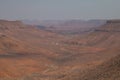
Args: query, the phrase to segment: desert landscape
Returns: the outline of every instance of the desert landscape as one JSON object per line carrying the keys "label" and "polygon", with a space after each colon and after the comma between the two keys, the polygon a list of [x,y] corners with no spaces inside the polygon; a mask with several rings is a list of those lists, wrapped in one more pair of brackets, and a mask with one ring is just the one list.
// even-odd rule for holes
{"label": "desert landscape", "polygon": [[[84,23],[80,21],[74,20],[76,21],[68,21],[66,25],[70,25],[72,26],[67,26],[65,27],[70,29],[66,30],[65,28],[59,29],[61,28],[57,28],[57,23],[55,28],[49,26],[53,25],[53,23],[48,23],[52,25],[48,26],[42,24],[42,28],[41,29],[41,25],[37,25],[25,24],[25,22],[21,21],[16,21],[0,20],[0,65],[1,63],[0,70],[0,80],[119,80],[120,78],[120,24],[120,20],[103,20],[101,23],[101,20],[93,21],[90,23],[92,21],[85,21]],[[79,26],[80,26],[84,24],[88,28],[78,32],[78,28],[82,28],[77,26],[79,22]],[[63,23],[59,23],[58,25],[60,25],[64,27]],[[91,27],[87,26],[89,24],[95,25]],[[76,33],[65,33],[71,31]],[[77,25],[75,30],[74,24],[75,25]],[[97,25],[98,21],[100,24]],[[66,23],[65,21],[64,24]]]}
{"label": "desert landscape", "polygon": [[0,0],[0,80],[120,80],[120,0]]}

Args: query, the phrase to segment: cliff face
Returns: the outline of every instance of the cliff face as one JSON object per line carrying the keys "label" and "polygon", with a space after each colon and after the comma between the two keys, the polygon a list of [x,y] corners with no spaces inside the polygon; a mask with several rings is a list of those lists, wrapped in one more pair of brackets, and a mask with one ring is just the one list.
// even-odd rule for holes
{"label": "cliff face", "polygon": [[21,52],[25,50],[24,48],[25,48],[24,44],[21,44],[21,41],[20,41],[16,39],[12,36],[10,36],[7,32],[13,33],[10,31],[16,31],[14,30],[20,29],[25,27],[26,26],[21,23],[23,22],[17,21],[12,21],[0,20],[0,54],[14,53],[18,52],[22,51]]}
{"label": "cliff face", "polygon": [[95,30],[97,31],[110,32],[120,32],[120,20],[108,20],[105,25],[104,25],[101,27]]}
{"label": "cliff face", "polygon": [[97,46],[105,48],[110,48],[111,46],[111,48],[116,46],[116,47],[120,46],[120,42],[119,44],[120,39],[119,34],[120,36],[120,21],[113,21],[109,20],[111,21],[106,21],[108,22],[100,27],[96,28],[95,28],[91,31],[92,32],[86,35],[81,39],[79,39],[80,42],[84,42],[83,45],[93,46]]}
{"label": "cliff face", "polygon": [[116,20],[107,20],[108,25],[109,23],[113,24],[114,23],[120,23],[120,20],[118,19],[114,19]]}
{"label": "cliff face", "polygon": [[25,28],[25,25],[21,23],[23,22],[19,21],[12,21],[0,20],[0,31],[6,30],[19,29]]}

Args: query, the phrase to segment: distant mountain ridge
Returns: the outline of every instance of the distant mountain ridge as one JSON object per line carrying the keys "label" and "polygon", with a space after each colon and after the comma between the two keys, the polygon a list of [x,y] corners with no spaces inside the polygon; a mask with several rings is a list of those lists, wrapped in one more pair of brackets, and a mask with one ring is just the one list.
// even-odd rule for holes
{"label": "distant mountain ridge", "polygon": [[86,20],[88,21],[82,20],[51,20],[39,21],[35,21],[23,20],[23,23],[33,25],[37,25],[38,28],[43,29],[43,26],[45,30],[59,33],[64,33],[64,34],[68,33],[72,34],[77,33],[87,32],[88,31],[92,28],[98,27],[105,24],[106,22],[106,20]]}
{"label": "distant mountain ridge", "polygon": [[[99,25],[98,26],[106,23],[106,20],[85,20],[87,21],[83,20],[39,20],[41,21],[37,20],[21,20],[23,23],[33,25],[41,25],[47,27],[53,26],[56,27],[63,27],[61,26],[66,27],[71,27],[69,26],[79,27],[85,27],[85,25],[90,25],[90,24],[93,25],[97,25],[95,26]],[[86,26],[86,27],[87,27],[88,26]]]}

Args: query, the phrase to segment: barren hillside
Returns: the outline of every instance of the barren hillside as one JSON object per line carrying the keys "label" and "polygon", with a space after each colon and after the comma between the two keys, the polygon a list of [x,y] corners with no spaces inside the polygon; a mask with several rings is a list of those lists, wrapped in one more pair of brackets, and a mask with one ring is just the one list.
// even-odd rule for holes
{"label": "barren hillside", "polygon": [[117,21],[112,20],[108,20],[106,24],[100,27],[101,28],[94,29],[94,32],[91,33],[82,37],[82,39],[78,38],[75,38],[79,41],[84,43],[83,44],[81,43],[82,47],[84,44],[87,48],[87,46],[91,47],[100,48],[98,49],[102,48],[104,49],[103,51],[95,53],[97,55],[93,57],[95,58],[97,56],[101,57],[100,58],[100,60],[104,60],[104,61],[97,65],[93,67],[85,69],[86,70],[79,71],[72,73],[71,73],[66,77],[62,79],[65,80],[118,80],[120,79],[119,75],[120,77],[120,68],[119,64],[120,62],[119,57],[120,47],[119,49],[120,45],[120,41],[119,43],[120,39],[119,35],[120,33],[119,31],[120,27],[120,23],[117,19]]}
{"label": "barren hillside", "polygon": [[[38,27],[29,25],[26,25],[19,21],[12,21],[0,20],[0,64],[2,64],[0,67],[0,79],[4,80],[57,80],[84,80],[84,78],[87,80],[101,80],[102,76],[104,77],[104,75],[100,75],[104,73],[105,75],[109,73],[110,79],[115,79],[116,76],[111,76],[112,71],[111,70],[111,69],[115,71],[116,75],[119,71],[119,67],[115,67],[117,66],[116,62],[120,62],[114,59],[115,56],[119,55],[120,49],[119,50],[120,44],[120,36],[119,38],[120,30],[119,32],[120,26],[120,22],[115,20],[108,20],[107,23],[99,27],[95,28],[94,28],[89,32],[91,33],[84,34],[66,35],[56,34],[58,33],[39,29]],[[112,66],[112,69],[109,65],[113,63],[114,61],[115,65]],[[99,78],[93,78],[98,75],[99,74]],[[116,72],[116,69],[118,69],[118,72]],[[93,74],[94,71],[97,74]],[[116,80],[119,80],[119,78],[116,78]],[[104,72],[107,70],[106,74]],[[87,75],[90,73],[92,75]],[[111,60],[109,59],[114,58]]]}

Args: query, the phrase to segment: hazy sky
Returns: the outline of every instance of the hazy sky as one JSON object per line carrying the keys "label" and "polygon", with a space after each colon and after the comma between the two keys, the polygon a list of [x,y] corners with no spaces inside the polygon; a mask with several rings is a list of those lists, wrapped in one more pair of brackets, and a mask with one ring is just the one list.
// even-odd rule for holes
{"label": "hazy sky", "polygon": [[66,19],[112,19],[112,18],[116,19],[120,19],[120,0],[0,0],[0,19],[9,19],[13,20],[18,19],[32,19],[47,20],[52,19],[54,20],[63,19],[61,20]]}

